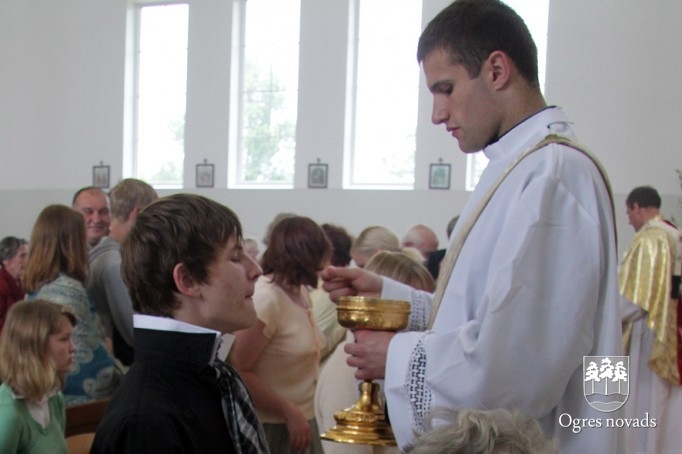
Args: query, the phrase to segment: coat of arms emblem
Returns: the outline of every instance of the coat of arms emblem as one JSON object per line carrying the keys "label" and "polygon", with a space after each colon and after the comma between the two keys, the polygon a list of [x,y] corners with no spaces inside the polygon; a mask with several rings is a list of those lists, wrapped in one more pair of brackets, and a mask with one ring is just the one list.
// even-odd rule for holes
{"label": "coat of arms emblem", "polygon": [[583,381],[584,395],[588,403],[595,409],[602,412],[612,412],[623,406],[629,395],[629,356],[583,356]]}

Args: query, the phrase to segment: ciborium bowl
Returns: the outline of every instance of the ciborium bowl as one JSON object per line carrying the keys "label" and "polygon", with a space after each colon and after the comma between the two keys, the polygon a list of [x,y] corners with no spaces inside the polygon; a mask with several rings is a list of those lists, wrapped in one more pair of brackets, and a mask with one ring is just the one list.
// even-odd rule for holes
{"label": "ciborium bowl", "polygon": [[356,296],[344,297],[339,300],[337,307],[337,315],[339,323],[348,329],[359,330],[398,331],[405,329],[408,323],[410,311],[410,305],[407,301],[392,300],[368,297]]}
{"label": "ciborium bowl", "polygon": [[[383,402],[379,396],[379,385],[371,380],[365,380],[358,385],[360,397],[354,405],[334,414],[336,425],[321,435],[322,439],[341,443],[360,444],[379,446],[392,446],[396,444],[394,435],[386,419]],[[405,301],[356,296],[341,298],[337,305],[337,315],[339,323],[346,328],[353,330],[398,331],[405,329],[408,325],[410,310],[410,304]]]}

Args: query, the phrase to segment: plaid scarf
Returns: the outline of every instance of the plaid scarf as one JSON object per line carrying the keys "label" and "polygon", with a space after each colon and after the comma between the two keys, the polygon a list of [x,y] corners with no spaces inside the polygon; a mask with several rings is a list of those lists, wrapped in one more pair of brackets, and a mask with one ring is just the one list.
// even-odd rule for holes
{"label": "plaid scarf", "polygon": [[223,395],[222,405],[227,425],[237,453],[260,454],[269,454],[269,449],[262,426],[254,410],[250,394],[238,373],[228,364],[216,358],[212,366],[218,371],[218,383]]}

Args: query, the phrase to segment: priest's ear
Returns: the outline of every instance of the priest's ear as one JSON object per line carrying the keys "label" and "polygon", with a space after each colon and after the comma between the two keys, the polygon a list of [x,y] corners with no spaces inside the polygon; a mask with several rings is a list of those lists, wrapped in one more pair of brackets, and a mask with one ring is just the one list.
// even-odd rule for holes
{"label": "priest's ear", "polygon": [[179,293],[186,296],[195,297],[200,295],[200,287],[184,263],[177,263],[173,269],[173,279]]}
{"label": "priest's ear", "polygon": [[481,71],[490,85],[496,90],[502,90],[509,84],[512,73],[513,63],[507,54],[502,51],[496,50],[491,53],[483,64]]}

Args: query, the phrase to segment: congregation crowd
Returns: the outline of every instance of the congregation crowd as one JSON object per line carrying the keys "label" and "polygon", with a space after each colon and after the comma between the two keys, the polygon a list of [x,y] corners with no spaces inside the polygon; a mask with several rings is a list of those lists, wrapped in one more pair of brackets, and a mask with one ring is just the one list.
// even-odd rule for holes
{"label": "congregation crowd", "polygon": [[[235,333],[228,361],[245,381],[271,451],[277,452],[276,446],[290,446],[294,452],[323,452],[316,419],[325,421],[324,430],[334,425],[332,413],[353,404],[357,394],[353,369],[346,365],[342,346],[345,339],[352,341],[352,334],[337,322],[336,306],[322,286],[319,274],[328,265],[339,267],[358,266],[378,272],[405,269],[413,286],[433,291],[438,268],[433,276],[426,267],[429,257],[438,253],[438,235],[426,225],[416,224],[401,238],[385,226],[368,226],[355,237],[342,226],[329,223],[319,225],[310,218],[282,212],[273,219],[263,240],[241,235],[235,215],[233,232],[225,232],[235,248],[228,260],[251,261],[251,290],[244,295],[253,299],[257,322]],[[49,205],[38,215],[29,240],[8,236],[1,241],[0,296],[2,325],[13,307],[12,313],[45,311],[46,316],[68,319],[70,326],[62,332],[60,320],[45,320],[55,326],[43,335],[63,335],[69,364],[57,370],[59,387],[44,389],[39,401],[53,419],[43,429],[53,433],[44,442],[53,444],[57,433],[63,433],[65,422],[59,411],[94,400],[112,398],[136,357],[135,326],[146,326],[137,314],[121,270],[121,248],[139,212],[159,198],[155,190],[143,180],[124,179],[107,193],[93,186],[77,190],[70,205]],[[334,360],[326,379],[319,373],[335,351]],[[334,398],[326,406],[314,398],[316,393]],[[2,368],[4,381],[13,384],[11,372]],[[64,396],[55,413],[50,413],[59,395]],[[229,297],[231,282],[225,282],[225,297]],[[10,333],[15,323],[31,323],[10,319]],[[210,250],[205,252],[210,259],[217,251]],[[7,334],[5,344],[9,347],[11,336]],[[211,275],[197,279],[213,280]],[[455,225],[448,225],[448,236]],[[41,439],[37,432],[30,438]]]}
{"label": "congregation crowd", "polygon": [[[682,301],[680,297],[682,237],[678,228],[662,216],[660,194],[651,186],[636,187],[627,197],[625,210],[636,235],[624,254],[617,253],[613,198],[608,176],[595,156],[576,141],[571,122],[561,108],[547,105],[537,83],[537,51],[525,24],[511,8],[497,0],[455,0],[429,23],[419,40],[417,56],[433,99],[432,123],[445,125],[465,153],[482,151],[490,161],[463,209],[446,225],[447,246],[424,219],[399,236],[389,226],[369,225],[359,232],[348,232],[339,219],[325,223],[291,212],[275,213],[262,240],[244,233],[238,214],[211,198],[186,192],[160,197],[152,186],[139,179],[124,178],[107,193],[93,186],[76,191],[70,204],[51,204],[38,213],[28,240],[25,233],[0,240],[0,452],[66,453],[66,409],[104,399],[108,405],[91,442],[92,453],[371,453],[679,453],[682,412]],[[334,413],[356,403],[359,382],[378,380],[385,413],[395,436],[395,447],[329,442],[320,436],[335,425]],[[345,329],[336,318],[336,302],[349,295],[410,302],[408,327],[400,332]],[[607,359],[593,381],[613,379],[609,363],[629,358],[628,393],[603,392],[596,405],[588,396],[584,358]],[[653,417],[656,427],[608,429],[592,423],[576,428],[576,421],[602,421],[604,400],[626,398],[610,405],[609,416],[626,422]]]}

